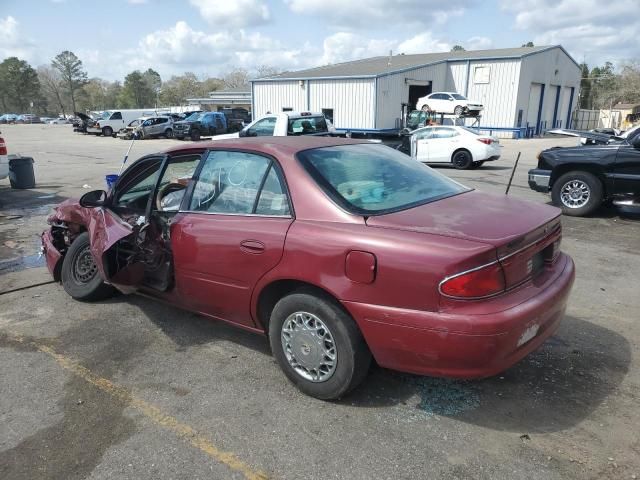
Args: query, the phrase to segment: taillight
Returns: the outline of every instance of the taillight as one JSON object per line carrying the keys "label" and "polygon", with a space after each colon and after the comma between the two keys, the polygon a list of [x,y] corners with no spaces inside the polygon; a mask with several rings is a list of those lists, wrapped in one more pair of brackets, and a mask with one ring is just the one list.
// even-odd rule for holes
{"label": "taillight", "polygon": [[481,298],[498,294],[504,292],[506,288],[505,278],[503,270],[499,263],[494,263],[469,271],[465,272],[449,277],[442,281],[439,288],[442,294],[449,297],[464,299]]}
{"label": "taillight", "polygon": [[6,144],[3,138],[1,136],[0,139],[0,155],[7,155],[7,149]]}
{"label": "taillight", "polygon": [[493,140],[489,138],[478,138],[477,140],[482,143],[486,144],[487,145],[491,145],[493,142]]}

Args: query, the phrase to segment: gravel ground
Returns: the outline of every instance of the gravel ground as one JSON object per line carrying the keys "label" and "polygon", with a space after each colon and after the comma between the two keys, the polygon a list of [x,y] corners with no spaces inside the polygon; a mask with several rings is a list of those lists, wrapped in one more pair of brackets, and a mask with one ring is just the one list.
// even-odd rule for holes
{"label": "gravel ground", "polygon": [[[535,353],[499,376],[481,381],[464,382],[420,377],[374,368],[362,387],[341,402],[322,402],[304,396],[288,383],[272,359],[266,339],[135,296],[122,296],[96,304],[74,303],[40,266],[37,237],[53,204],[104,185],[104,174],[116,173],[129,142],[74,134],[69,126],[41,125],[1,126],[10,151],[35,157],[37,188],[25,191],[10,190],[7,179],[0,183],[0,479],[195,479],[204,478],[361,479],[437,478],[458,479],[629,479],[640,477],[639,343],[640,339],[638,279],[640,268],[640,214],[607,207],[590,218],[563,218],[563,249],[576,260],[577,276],[566,317],[557,335]],[[556,145],[572,145],[575,139],[505,140],[502,158],[475,171],[439,170],[464,183],[485,191],[503,192],[518,151],[523,152],[510,194],[537,202],[549,202],[549,197],[527,189],[526,174],[539,150]],[[135,143],[131,159],[180,143],[175,140],[148,140]]]}

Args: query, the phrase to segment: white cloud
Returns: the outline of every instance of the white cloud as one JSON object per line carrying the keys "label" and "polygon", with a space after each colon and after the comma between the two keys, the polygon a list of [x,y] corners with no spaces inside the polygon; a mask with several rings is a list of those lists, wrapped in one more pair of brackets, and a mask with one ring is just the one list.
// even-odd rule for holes
{"label": "white cloud", "polygon": [[617,0],[604,5],[598,0],[501,0],[502,9],[515,14],[515,29],[529,33],[535,45],[561,44],[571,52],[579,62],[585,57],[589,63],[602,63],[608,60],[614,61],[638,56],[637,40],[640,36],[640,18],[636,14],[638,7],[638,0]]}
{"label": "white cloud", "polygon": [[383,55],[387,55],[395,46],[396,42],[388,40],[369,39],[363,36],[348,32],[338,32],[326,38],[323,43],[323,54],[318,64],[322,65],[343,62],[363,58]]}
{"label": "white cloud", "polygon": [[21,31],[19,23],[12,15],[5,18],[0,18],[0,59],[13,56],[17,57],[23,60],[33,61],[37,58],[37,53],[34,42],[25,34]]}
{"label": "white cloud", "polygon": [[129,4],[135,4],[133,5],[142,4],[147,4],[148,2],[148,0],[127,0]]}
{"label": "white cloud", "polygon": [[270,20],[270,13],[266,4],[261,0],[190,0],[191,5],[198,9],[202,17],[213,26],[219,29],[224,30],[230,27],[239,28],[267,24]]}
{"label": "white cloud", "polygon": [[479,36],[475,36],[470,38],[465,42],[464,47],[468,50],[480,50],[489,49],[493,47],[493,42],[490,38]]}
{"label": "white cloud", "polygon": [[439,52],[445,52],[450,50],[452,46],[449,43],[433,38],[431,32],[423,32],[400,43],[397,48],[397,53],[413,54]]}
{"label": "white cloud", "polygon": [[446,22],[453,16],[461,15],[468,6],[475,4],[477,0],[450,0],[446,2],[439,0],[369,0],[365,3],[347,0],[325,0],[321,1],[297,0],[284,0],[294,13],[319,17],[327,21],[330,25],[344,30],[363,29],[368,29],[373,26],[397,25],[414,26],[425,26],[430,25],[434,22],[441,24]]}

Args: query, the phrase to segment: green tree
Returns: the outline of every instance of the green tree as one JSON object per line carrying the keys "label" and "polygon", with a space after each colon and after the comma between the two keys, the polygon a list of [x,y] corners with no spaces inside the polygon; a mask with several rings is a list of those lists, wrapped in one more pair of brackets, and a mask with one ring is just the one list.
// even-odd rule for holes
{"label": "green tree", "polygon": [[454,45],[451,50],[451,52],[461,52],[466,51],[466,49],[460,45]]}
{"label": "green tree", "polygon": [[69,107],[64,94],[62,82],[59,72],[51,67],[43,65],[43,66],[38,67],[37,72],[38,78],[41,85],[41,91],[46,101],[48,110],[52,112],[55,108],[56,114],[60,113],[65,116]]}
{"label": "green tree", "polygon": [[142,74],[145,81],[151,90],[154,94],[154,103],[157,108],[158,96],[161,90],[162,82],[160,74],[156,71],[150,68]]}
{"label": "green tree", "polygon": [[119,96],[119,101],[122,106],[126,108],[139,108],[152,107],[155,103],[155,93],[152,89],[142,73],[137,69],[126,76],[125,79],[123,88]]}
{"label": "green tree", "polygon": [[102,110],[115,107],[107,103],[106,99],[109,82],[98,78],[91,78],[83,87],[83,94],[82,99],[78,102],[82,110],[89,110],[91,111]]}
{"label": "green tree", "polygon": [[533,42],[530,41],[524,44],[523,43],[521,47],[528,47],[530,48],[535,46]]}
{"label": "green tree", "polygon": [[59,72],[67,93],[71,101],[73,111],[76,111],[76,102],[77,96],[82,87],[87,83],[87,74],[83,69],[82,61],[72,52],[68,51],[63,51],[54,58],[51,65]]}
{"label": "green tree", "polygon": [[591,109],[591,86],[590,71],[588,66],[585,62],[580,65],[581,73],[580,95],[579,104],[580,109]]}
{"label": "green tree", "polygon": [[105,104],[107,109],[116,108],[121,108],[122,106],[119,102],[119,98],[121,94],[122,90],[122,85],[119,81],[115,81],[107,86],[105,94]]}
{"label": "green tree", "polygon": [[9,57],[0,64],[0,101],[4,111],[14,111],[18,113],[28,112],[31,107],[31,102],[40,104],[42,100],[40,89],[40,84],[37,73],[27,62],[16,57]]}

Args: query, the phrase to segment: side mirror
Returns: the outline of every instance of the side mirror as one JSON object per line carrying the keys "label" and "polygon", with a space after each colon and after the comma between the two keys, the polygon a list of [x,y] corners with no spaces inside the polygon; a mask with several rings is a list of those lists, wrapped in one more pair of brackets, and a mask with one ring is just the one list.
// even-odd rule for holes
{"label": "side mirror", "polygon": [[455,100],[451,97],[449,97],[449,101],[453,101]]}
{"label": "side mirror", "polygon": [[239,137],[245,137],[249,136],[247,134],[247,129],[245,128],[239,131]]}
{"label": "side mirror", "polygon": [[79,202],[80,206],[87,208],[101,207],[105,205],[107,198],[107,193],[103,190],[95,190],[85,194],[81,197]]}

